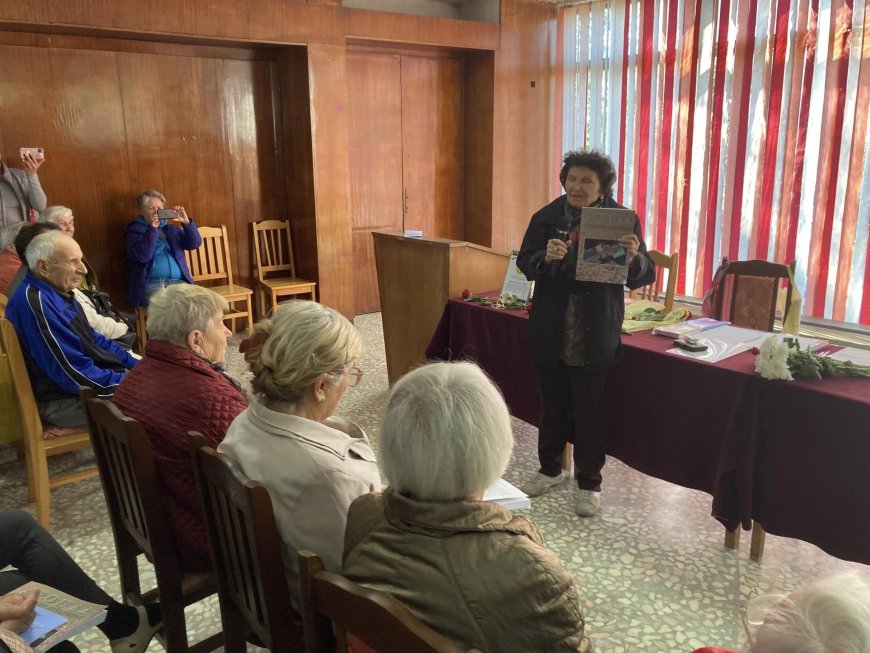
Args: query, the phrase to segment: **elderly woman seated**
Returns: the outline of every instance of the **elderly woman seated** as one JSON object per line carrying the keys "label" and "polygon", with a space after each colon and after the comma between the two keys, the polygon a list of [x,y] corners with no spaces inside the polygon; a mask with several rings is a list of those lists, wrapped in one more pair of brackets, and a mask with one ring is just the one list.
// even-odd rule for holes
{"label": "elderly woman seated", "polygon": [[207,536],[195,483],[187,436],[188,431],[198,431],[215,447],[221,442],[232,420],[245,409],[247,403],[238,383],[222,371],[229,332],[222,321],[228,302],[214,292],[204,287],[182,284],[168,287],[154,295],[148,312],[147,325],[149,336],[142,362],[121,382],[113,401],[127,415],[142,423],[152,445],[156,467],[164,488],[170,521],[178,546],[181,565],[185,571],[206,571],[211,567]]}
{"label": "elderly woman seated", "polygon": [[339,571],[347,510],[354,498],[381,488],[376,458],[361,428],[332,416],[349,386],[355,386],[363,375],[356,363],[363,350],[358,333],[345,318],[331,308],[309,301],[291,301],[281,305],[272,318],[257,323],[252,337],[239,348],[244,351],[254,376],[252,386],[258,398],[232,424],[219,450],[238,462],[243,472],[252,480],[266,487],[271,495],[281,536],[288,549],[285,557],[289,586],[295,607],[299,607],[297,550],[309,549],[320,554],[328,570]]}
{"label": "elderly woman seated", "polygon": [[351,504],[346,532],[343,574],[355,582],[389,593],[437,631],[464,647],[490,651],[590,651],[592,646],[584,634],[584,622],[571,576],[564,570],[555,554],[546,549],[536,524],[496,504],[481,500],[487,487],[500,478],[509,461],[513,444],[509,414],[500,392],[478,367],[470,363],[433,363],[410,372],[393,386],[379,440],[383,468],[390,485],[382,495],[364,495]]}

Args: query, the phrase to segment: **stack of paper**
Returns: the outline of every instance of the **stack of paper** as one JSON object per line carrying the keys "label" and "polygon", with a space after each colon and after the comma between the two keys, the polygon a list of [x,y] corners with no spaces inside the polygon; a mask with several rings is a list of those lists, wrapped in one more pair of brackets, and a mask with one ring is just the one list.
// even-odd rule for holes
{"label": "stack of paper", "polygon": [[719,327],[730,325],[730,322],[712,319],[713,318],[695,318],[687,321],[664,325],[656,327],[652,330],[652,334],[668,337],[677,338],[683,335],[691,335]]}
{"label": "stack of paper", "polygon": [[483,499],[485,501],[492,501],[510,510],[523,510],[531,508],[531,502],[528,496],[510,483],[503,479],[499,479],[486,490]]}
{"label": "stack of paper", "polygon": [[420,230],[404,230],[404,235],[406,238],[421,239],[423,238],[423,232]]}

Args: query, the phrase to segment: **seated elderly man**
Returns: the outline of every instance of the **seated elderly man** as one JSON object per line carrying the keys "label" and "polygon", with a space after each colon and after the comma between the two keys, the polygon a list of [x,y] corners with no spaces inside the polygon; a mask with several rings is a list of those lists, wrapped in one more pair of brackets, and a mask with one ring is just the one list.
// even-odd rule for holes
{"label": "seated elderly man", "polygon": [[111,397],[128,369],[132,369],[139,361],[114,342],[95,332],[88,323],[83,311],[71,292],[77,287],[84,272],[81,249],[73,239],[58,231],[51,231],[35,238],[26,249],[28,271],[23,281],[9,300],[5,315],[14,326],[21,342],[40,415],[44,421],[63,427],[85,427],[86,420],[78,398],[80,386],[92,387],[99,397]]}
{"label": "seated elderly man", "polygon": [[14,242],[18,234],[27,223],[22,222],[18,222],[0,228],[0,294],[8,295],[8,288],[10,283],[22,266],[22,262],[15,249]]}
{"label": "seated elderly man", "polygon": [[[129,314],[123,315],[112,306],[106,293],[100,293],[99,281],[95,271],[83,256],[82,261],[86,269],[78,288],[74,289],[75,298],[82,307],[90,325],[100,334],[116,341],[125,349],[130,349],[135,341],[136,335],[130,325],[135,323],[135,315]],[[57,225],[60,230],[67,235],[74,238],[75,230],[75,218],[71,209],[60,205],[54,205],[46,208],[40,215],[38,223],[51,223]]]}

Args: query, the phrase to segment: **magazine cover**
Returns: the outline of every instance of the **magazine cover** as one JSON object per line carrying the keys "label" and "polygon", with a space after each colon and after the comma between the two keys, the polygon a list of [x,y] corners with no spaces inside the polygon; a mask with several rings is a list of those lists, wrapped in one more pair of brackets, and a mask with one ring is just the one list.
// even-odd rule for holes
{"label": "magazine cover", "polygon": [[626,284],[629,264],[627,250],[618,243],[620,237],[633,233],[636,216],[634,210],[586,207],[582,209],[578,243],[578,254],[575,280],[607,283]]}

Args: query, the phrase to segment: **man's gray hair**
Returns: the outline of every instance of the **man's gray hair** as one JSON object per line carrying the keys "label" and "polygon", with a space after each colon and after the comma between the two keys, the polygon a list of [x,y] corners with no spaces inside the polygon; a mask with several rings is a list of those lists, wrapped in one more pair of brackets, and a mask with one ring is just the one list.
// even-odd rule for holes
{"label": "man's gray hair", "polygon": [[60,244],[66,240],[75,242],[73,239],[61,231],[57,230],[52,230],[39,235],[32,240],[28,246],[25,254],[28,267],[32,272],[36,273],[38,261],[43,260],[50,261],[53,257],[55,251]]}
{"label": "man's gray hair", "polygon": [[187,349],[187,335],[194,330],[204,331],[208,329],[217,313],[228,311],[228,301],[208,288],[185,283],[171,285],[155,293],[149,301],[146,328],[149,338],[169,343]]}
{"label": "man's gray hair", "polygon": [[756,633],[755,642],[751,651],[757,653],[864,653],[870,652],[870,584],[866,575],[862,575],[855,571],[848,571],[823,578],[791,593],[765,615],[763,624]]}
{"label": "man's gray hair", "polygon": [[137,202],[138,208],[144,211],[146,207],[145,204],[149,198],[156,198],[165,203],[166,201],[165,196],[157,190],[151,189],[147,189],[142,192],[138,195]]}
{"label": "man's gray hair", "polygon": [[23,227],[30,224],[22,221],[13,223],[0,228],[0,252],[7,250],[15,252],[14,245],[14,241]]}
{"label": "man's gray hair", "polygon": [[72,216],[73,212],[70,208],[60,205],[56,205],[48,207],[39,214],[38,222],[49,222],[57,224],[60,219],[65,216],[68,215]]}
{"label": "man's gray hair", "polygon": [[500,391],[477,365],[467,362],[446,363],[440,362],[425,365],[410,372],[398,381],[391,392],[379,439],[379,446],[385,475],[394,490],[423,501],[448,501],[465,499],[483,491],[503,474],[509,462],[513,446],[513,437],[509,413]]}

